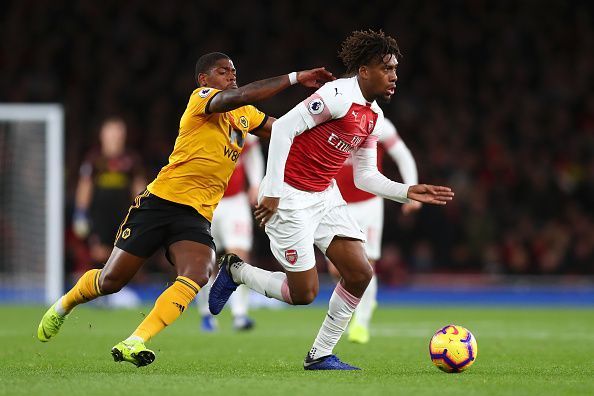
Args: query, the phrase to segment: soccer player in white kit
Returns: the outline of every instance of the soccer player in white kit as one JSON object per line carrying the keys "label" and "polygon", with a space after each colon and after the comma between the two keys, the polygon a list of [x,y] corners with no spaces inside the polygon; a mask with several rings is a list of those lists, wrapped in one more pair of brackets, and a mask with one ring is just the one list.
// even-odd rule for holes
{"label": "soccer player in white kit", "polygon": [[[212,234],[218,253],[233,253],[243,258],[247,261],[252,247],[253,239],[253,220],[251,209],[256,205],[259,186],[264,174],[264,161],[258,137],[248,134],[245,141],[242,154],[239,158],[238,164],[229,181],[228,186],[223,197],[215,210],[211,227]],[[230,305],[233,318],[233,328],[237,330],[250,330],[254,325],[253,320],[248,316],[249,304],[249,288],[241,285],[231,298]],[[217,322],[208,309],[208,297],[212,281],[202,288],[197,300],[199,312],[202,318],[201,325],[202,330],[208,332],[216,331]],[[246,192],[246,175],[249,187]]]}
{"label": "soccer player in white kit", "polygon": [[271,272],[252,266],[233,254],[227,255],[219,262],[219,272],[210,292],[209,309],[214,314],[218,314],[239,284],[244,284],[261,294],[295,305],[310,304],[316,297],[319,287],[315,264],[314,243],[335,264],[342,277],[330,299],[328,312],[303,365],[306,370],[354,370],[358,368],[343,362],[332,352],[347,326],[353,313],[373,275],[373,271],[364,249],[365,236],[349,213],[333,178],[352,152],[355,181],[358,188],[386,198],[405,203],[411,199],[426,203],[444,205],[454,197],[450,188],[423,184],[410,186],[389,180],[377,170],[377,143],[379,130],[375,127],[382,122],[383,114],[375,99],[389,100],[395,91],[397,59],[400,55],[396,41],[382,32],[355,31],[342,45],[340,55],[351,77],[336,80],[325,85],[274,123],[270,143],[266,176],[261,185],[259,203],[255,212],[256,220],[263,226],[270,239],[271,251],[286,272]]}
{"label": "soccer player in white kit", "polygon": [[[350,214],[355,220],[366,236],[365,250],[372,265],[375,270],[375,262],[381,257],[381,246],[384,218],[384,207],[382,198],[357,188],[354,180],[352,162],[349,158],[336,176],[335,179],[342,195],[347,204],[347,208]],[[399,171],[405,184],[413,185],[418,183],[418,174],[415,160],[407,146],[401,138],[392,122],[385,118],[383,124],[377,126],[380,130],[378,152],[378,169],[381,173],[381,163],[384,152],[388,153],[398,166]],[[348,341],[365,344],[369,341],[369,324],[376,305],[377,290],[378,286],[377,278],[374,274],[356,309],[348,329]],[[421,208],[422,204],[416,200],[402,205],[403,214],[409,214]],[[329,270],[335,276],[340,276],[334,266],[330,263]]]}

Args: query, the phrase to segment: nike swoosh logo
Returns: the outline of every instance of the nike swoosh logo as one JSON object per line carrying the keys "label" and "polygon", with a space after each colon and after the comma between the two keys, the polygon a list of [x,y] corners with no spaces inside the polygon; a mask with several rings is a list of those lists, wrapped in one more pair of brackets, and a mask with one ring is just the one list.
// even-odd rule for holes
{"label": "nike swoosh logo", "polygon": [[323,359],[319,358],[311,361],[304,361],[304,367],[308,367],[314,364],[321,362],[322,360]]}

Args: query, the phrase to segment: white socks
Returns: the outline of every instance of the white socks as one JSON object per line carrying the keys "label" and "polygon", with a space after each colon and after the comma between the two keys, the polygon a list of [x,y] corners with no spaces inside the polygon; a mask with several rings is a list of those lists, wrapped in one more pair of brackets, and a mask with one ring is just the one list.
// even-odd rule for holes
{"label": "white socks", "polygon": [[60,316],[64,316],[69,312],[66,312],[62,304],[63,296],[59,298],[59,299],[55,305],[55,310]]}
{"label": "white socks", "polygon": [[243,262],[238,262],[231,265],[230,269],[233,280],[237,283],[244,284],[253,290],[267,297],[276,299],[287,303],[292,304],[286,275],[282,272],[273,272],[261,269]]}
{"label": "white socks", "polygon": [[310,359],[315,359],[332,354],[333,349],[336,345],[344,332],[356,308],[361,300],[349,293],[339,281],[330,299],[329,305],[329,309],[312,347],[308,355]]}
{"label": "white socks", "polygon": [[378,286],[377,277],[374,275],[371,280],[360,301],[359,305],[357,306],[353,320],[368,329],[374,309],[376,305],[377,292]]}

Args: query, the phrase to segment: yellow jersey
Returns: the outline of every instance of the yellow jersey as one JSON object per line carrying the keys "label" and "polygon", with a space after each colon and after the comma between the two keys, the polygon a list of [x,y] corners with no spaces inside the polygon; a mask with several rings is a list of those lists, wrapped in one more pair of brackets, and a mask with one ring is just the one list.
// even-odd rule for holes
{"label": "yellow jersey", "polygon": [[179,133],[167,165],[163,167],[156,178],[147,188],[153,194],[164,199],[193,207],[208,220],[212,221],[213,212],[223,196],[242,150],[247,133],[264,125],[268,117],[250,104],[224,113],[206,113],[207,105],[220,90],[201,86],[191,94],[188,105],[180,121]]}

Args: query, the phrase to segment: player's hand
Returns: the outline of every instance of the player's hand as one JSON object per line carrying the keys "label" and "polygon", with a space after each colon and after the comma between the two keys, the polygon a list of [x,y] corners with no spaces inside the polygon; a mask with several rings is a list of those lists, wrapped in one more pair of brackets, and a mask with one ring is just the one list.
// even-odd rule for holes
{"label": "player's hand", "polygon": [[254,214],[258,224],[262,228],[274,214],[277,210],[280,201],[280,197],[267,197],[265,196],[256,207]]}
{"label": "player's hand", "polygon": [[409,187],[407,195],[408,198],[419,202],[437,205],[445,205],[447,202],[452,200],[454,196],[454,192],[449,187],[420,184]]}
{"label": "player's hand", "polygon": [[402,207],[402,212],[404,215],[408,215],[421,209],[422,205],[424,205],[420,202],[416,201],[412,201],[409,203],[403,204]]}
{"label": "player's hand", "polygon": [[85,239],[89,235],[90,229],[90,224],[89,220],[85,211],[77,209],[73,216],[73,231],[76,236],[81,239]]}
{"label": "player's hand", "polygon": [[331,72],[327,71],[324,67],[314,69],[297,72],[297,80],[301,85],[312,88],[319,88],[327,82],[332,81],[336,79]]}

